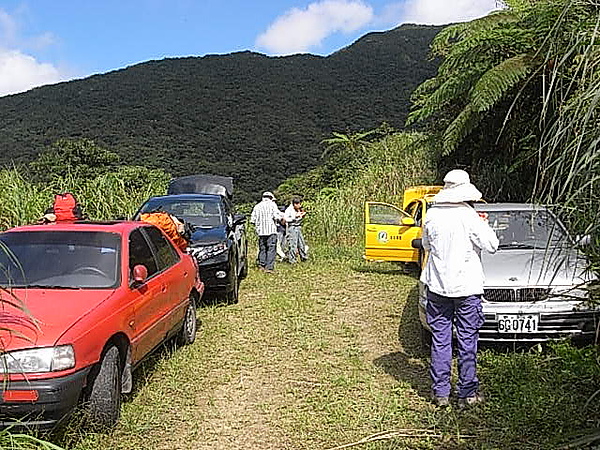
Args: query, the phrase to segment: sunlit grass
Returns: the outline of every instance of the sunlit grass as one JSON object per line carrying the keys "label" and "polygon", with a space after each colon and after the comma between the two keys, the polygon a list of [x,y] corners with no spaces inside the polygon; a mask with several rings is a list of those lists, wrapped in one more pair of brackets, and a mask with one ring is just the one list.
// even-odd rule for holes
{"label": "sunlit grass", "polygon": [[[275,276],[252,270],[242,285],[239,305],[199,308],[201,326],[195,345],[182,348],[169,347],[155,355],[136,372],[134,393],[127,397],[120,423],[113,433],[91,433],[75,427],[58,442],[71,449],[214,448],[324,449],[353,442],[382,431],[404,430],[434,433],[437,437],[392,438],[359,446],[371,450],[414,448],[419,449],[476,449],[483,448],[528,449],[553,448],[600,426],[600,412],[597,402],[586,402],[600,383],[596,349],[578,350],[566,345],[544,351],[507,352],[486,350],[481,354],[480,373],[488,404],[465,412],[436,410],[430,402],[427,356],[420,348],[414,273],[390,264],[376,265],[362,262],[355,250],[339,249],[342,255],[356,255],[337,259],[320,256],[305,264],[293,266],[278,263]],[[315,255],[327,255],[329,250],[315,248]]]}

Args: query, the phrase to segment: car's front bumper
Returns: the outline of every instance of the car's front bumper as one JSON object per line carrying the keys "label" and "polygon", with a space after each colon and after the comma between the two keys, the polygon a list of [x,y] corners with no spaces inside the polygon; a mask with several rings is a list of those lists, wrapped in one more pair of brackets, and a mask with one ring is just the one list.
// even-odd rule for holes
{"label": "car's front bumper", "polygon": [[202,264],[199,266],[200,272],[200,277],[205,286],[205,292],[208,294],[219,294],[228,292],[232,290],[232,276],[233,276],[229,261],[210,264]]}
{"label": "car's front bumper", "polygon": [[[596,338],[600,324],[600,309],[587,308],[580,308],[580,302],[573,301],[567,302],[548,301],[544,302],[510,303],[499,303],[483,301],[482,305],[485,321],[479,332],[479,342],[488,342],[508,343],[517,342],[530,342],[534,343],[569,338],[576,341],[591,342]],[[536,332],[518,333],[499,332],[499,317],[506,314],[539,315],[538,326]],[[426,320],[426,301],[422,289],[419,300],[419,318],[423,327],[429,330]]]}
{"label": "car's front bumper", "polygon": [[2,388],[2,394],[6,391],[37,391],[38,399],[34,401],[5,402],[3,395],[0,399],[0,426],[4,427],[11,426],[22,426],[45,429],[52,428],[67,417],[75,408],[81,396],[82,391],[85,385],[90,368],[89,367],[64,377],[27,381],[6,381]]}
{"label": "car's front bumper", "polygon": [[230,259],[230,255],[229,251],[220,254],[205,260],[200,260],[192,247],[188,252],[195,258],[199,268],[200,278],[204,284],[206,294],[211,295],[219,295],[232,291],[232,286],[233,274],[231,269],[232,265]]}
{"label": "car's front bumper", "polygon": [[485,312],[485,322],[479,333],[479,340],[483,342],[540,342],[565,338],[569,338],[584,341],[593,341],[596,335],[600,321],[600,311],[564,311],[562,312],[539,312],[539,320],[537,332],[519,333],[503,333],[499,332],[498,319],[499,314],[489,312]]}

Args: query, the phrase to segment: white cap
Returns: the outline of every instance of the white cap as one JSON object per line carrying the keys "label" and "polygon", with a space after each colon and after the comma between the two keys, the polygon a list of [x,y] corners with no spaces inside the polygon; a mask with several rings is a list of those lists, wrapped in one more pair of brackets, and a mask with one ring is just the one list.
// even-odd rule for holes
{"label": "white cap", "polygon": [[275,200],[275,197],[273,193],[269,191],[265,191],[262,195],[263,199],[264,197],[268,197],[272,199],[273,200]]}

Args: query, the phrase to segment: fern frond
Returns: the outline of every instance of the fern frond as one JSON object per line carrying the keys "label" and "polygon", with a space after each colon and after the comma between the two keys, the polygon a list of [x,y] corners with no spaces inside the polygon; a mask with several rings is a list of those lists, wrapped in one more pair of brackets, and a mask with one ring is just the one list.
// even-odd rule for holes
{"label": "fern frond", "polygon": [[443,148],[442,155],[446,156],[454,152],[458,146],[471,131],[476,127],[479,122],[481,117],[473,108],[471,104],[468,104],[447,128],[444,133],[443,140]]}
{"label": "fern frond", "polygon": [[412,101],[417,108],[408,115],[407,125],[429,118],[437,112],[442,111],[450,104],[457,104],[464,103],[472,86],[478,78],[479,72],[465,71],[459,75],[448,79],[444,82],[434,91],[427,96],[422,97],[419,102]]}
{"label": "fern frond", "polygon": [[483,64],[487,65],[486,70],[492,67],[501,61],[513,56],[534,51],[534,40],[531,31],[517,28],[512,26],[507,28],[492,30],[471,36],[455,45],[452,51],[442,63],[439,68],[438,73],[444,76],[448,76],[452,74],[472,67],[476,64],[482,65]]}
{"label": "fern frond", "polygon": [[487,71],[479,80],[472,91],[471,98],[472,105],[475,111],[479,112],[483,112],[488,110],[495,106],[499,100],[516,85],[525,78],[532,69],[530,56],[527,54],[520,54],[504,61]]}
{"label": "fern frond", "polygon": [[444,28],[433,40],[431,46],[431,53],[437,56],[447,56],[453,44],[466,38],[497,27],[506,23],[513,23],[519,21],[519,16],[514,10],[508,9],[502,9],[504,10],[494,11],[486,16],[468,22],[460,23]]}
{"label": "fern frond", "polygon": [[418,105],[422,102],[423,98],[425,98],[437,89],[439,86],[440,81],[438,77],[434,77],[424,81],[412,92],[411,97],[411,102],[416,105]]}

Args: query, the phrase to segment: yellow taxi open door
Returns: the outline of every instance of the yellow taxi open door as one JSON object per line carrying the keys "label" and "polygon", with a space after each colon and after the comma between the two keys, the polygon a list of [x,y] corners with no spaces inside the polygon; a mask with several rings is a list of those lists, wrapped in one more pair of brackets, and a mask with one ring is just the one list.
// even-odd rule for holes
{"label": "yellow taxi open door", "polygon": [[412,247],[412,240],[421,236],[421,228],[415,225],[414,219],[406,212],[395,206],[379,202],[365,202],[365,251],[364,256],[366,260],[375,261],[419,262],[419,250]]}

